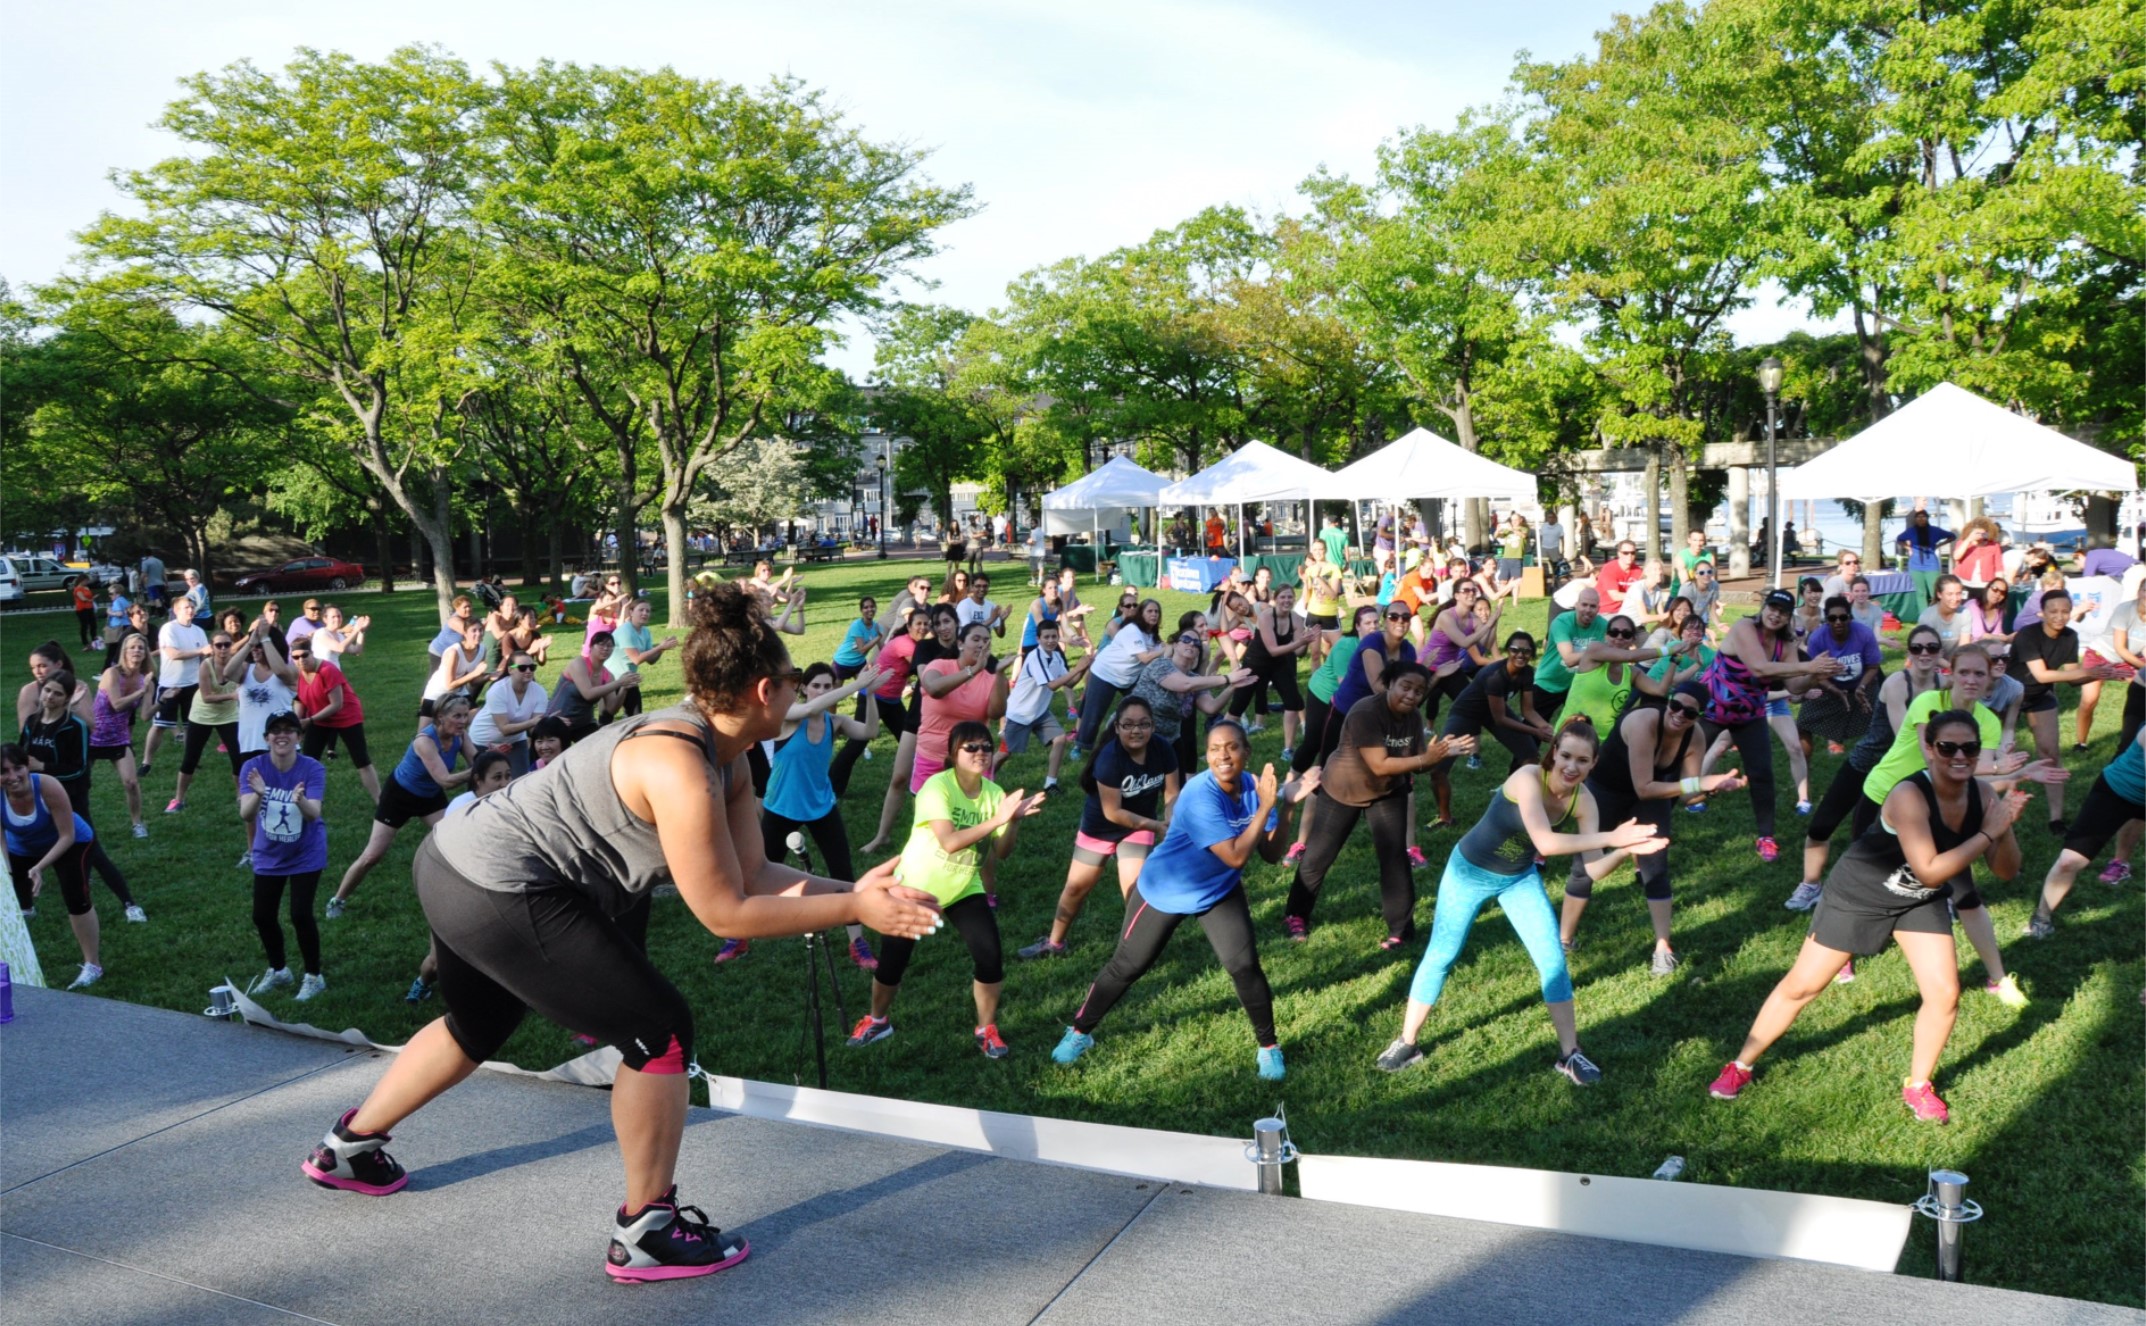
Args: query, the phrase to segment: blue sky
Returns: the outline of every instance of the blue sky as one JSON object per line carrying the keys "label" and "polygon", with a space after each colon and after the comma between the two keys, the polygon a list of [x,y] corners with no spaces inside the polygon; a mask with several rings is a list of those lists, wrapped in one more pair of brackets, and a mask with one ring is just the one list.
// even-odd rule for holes
{"label": "blue sky", "polygon": [[[1584,51],[1616,6],[1555,0],[1516,4],[1451,3],[1322,5],[1171,0],[1092,0],[1079,6],[1008,3],[870,4],[839,0],[803,5],[615,0],[611,3],[380,0],[356,10],[286,3],[113,0],[109,3],[13,5],[0,61],[0,274],[19,286],[49,279],[69,261],[72,232],[119,201],[106,172],[169,156],[175,144],[150,127],[183,75],[243,58],[278,67],[301,44],[374,57],[411,40],[437,43],[475,65],[556,60],[656,67],[751,84],[788,72],[826,90],[870,136],[929,147],[934,178],[971,183],[985,210],[945,232],[945,250],[923,268],[938,301],[987,310],[1018,273],[1074,253],[1095,254],[1138,240],[1211,204],[1230,202],[1269,212],[1291,207],[1295,184],[1317,167],[1365,175],[1381,140],[1416,124],[1448,126],[1461,109],[1497,98],[1518,50],[1557,59]],[[1734,325],[1744,339],[1773,337],[1805,320],[1765,296]],[[860,340],[837,358],[851,372],[869,371],[870,347]]]}

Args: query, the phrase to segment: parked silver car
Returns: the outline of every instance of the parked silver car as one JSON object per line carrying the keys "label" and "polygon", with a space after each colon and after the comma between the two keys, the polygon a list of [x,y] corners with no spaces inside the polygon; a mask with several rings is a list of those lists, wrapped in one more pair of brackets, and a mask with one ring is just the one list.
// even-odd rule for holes
{"label": "parked silver car", "polygon": [[5,558],[12,566],[20,582],[20,588],[25,593],[63,589],[70,579],[84,573],[82,569],[68,566],[47,555],[20,553],[8,553]]}

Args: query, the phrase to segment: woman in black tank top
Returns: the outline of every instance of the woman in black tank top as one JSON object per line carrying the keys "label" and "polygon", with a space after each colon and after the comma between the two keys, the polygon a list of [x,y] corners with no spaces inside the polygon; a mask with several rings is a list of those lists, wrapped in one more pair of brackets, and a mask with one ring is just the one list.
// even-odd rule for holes
{"label": "woman in black tank top", "polygon": [[1754,1061],[1787,1030],[1806,1005],[1829,986],[1852,955],[1877,953],[1889,939],[1899,944],[1914,973],[1921,997],[1903,1102],[1920,1121],[1944,1123],[1950,1113],[1930,1082],[1958,1011],[1959,982],[1951,919],[1945,906],[1956,880],[1969,880],[1976,861],[1984,861],[2000,880],[2016,877],[2022,856],[2012,829],[2028,795],[1974,778],[1980,749],[1977,724],[1969,714],[1955,709],[1934,715],[1923,729],[1924,770],[1904,780],[1887,795],[1878,822],[1857,839],[1828,877],[1811,929],[1794,966],[1768,997],[1735,1059],[1725,1066],[1709,1090],[1716,1098],[1733,1099],[1751,1079]]}
{"label": "woman in black tank top", "polygon": [[302,1173],[320,1186],[377,1197],[400,1191],[409,1176],[383,1149],[391,1129],[495,1055],[530,1011],[614,1046],[622,1057],[612,1089],[612,1114],[625,1164],[625,1201],[617,1210],[603,1265],[614,1280],[649,1281],[704,1275],[737,1263],[750,1251],[744,1240],[716,1229],[696,1207],[680,1205],[673,1177],[687,1110],[693,1031],[691,1009],[618,920],[663,882],[674,883],[694,919],[710,930],[743,938],[795,935],[860,921],[887,935],[920,938],[939,923],[927,895],[892,885],[892,862],[854,884],[772,864],[763,853],[757,802],[741,769],[745,749],[778,734],[799,688],[786,648],[757,598],[736,584],[698,592],[682,662],[690,699],[675,709],[628,718],[443,824],[419,852],[412,874],[434,941],[446,1014],[414,1035],[359,1107],[344,1113],[302,1164]]}
{"label": "woman in black tank top", "polygon": [[1248,709],[1262,713],[1270,684],[1282,700],[1283,762],[1292,761],[1297,746],[1305,706],[1297,675],[1299,658],[1318,641],[1318,632],[1300,625],[1294,614],[1294,588],[1286,585],[1273,588],[1271,601],[1258,607],[1244,654],[1244,666],[1252,670],[1259,683],[1237,691],[1228,710],[1232,717],[1242,717]]}

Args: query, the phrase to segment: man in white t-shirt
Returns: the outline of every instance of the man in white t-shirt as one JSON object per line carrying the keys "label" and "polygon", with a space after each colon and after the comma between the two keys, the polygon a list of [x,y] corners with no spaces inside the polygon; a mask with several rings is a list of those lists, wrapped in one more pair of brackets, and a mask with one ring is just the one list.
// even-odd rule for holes
{"label": "man in white t-shirt", "polygon": [[212,653],[206,634],[194,623],[195,605],[192,599],[182,597],[173,604],[172,617],[158,631],[159,693],[153,723],[143,749],[142,766],[148,768],[167,734],[183,724],[197,689],[201,662]]}
{"label": "man in white t-shirt", "polygon": [[1058,623],[1054,620],[1037,624],[1037,645],[1021,658],[1007,703],[1002,731],[1002,751],[993,765],[993,779],[1008,758],[1023,753],[1033,735],[1048,743],[1049,753],[1044,791],[1056,790],[1059,770],[1071,739],[1054,712],[1052,701],[1054,693],[1076,682],[1085,672],[1096,655],[1088,654],[1078,666],[1069,667],[1060,644]]}
{"label": "man in white t-shirt", "polygon": [[468,734],[473,748],[502,750],[508,757],[515,777],[527,773],[530,761],[528,732],[547,714],[548,696],[545,688],[534,679],[537,665],[530,655],[518,652],[510,660],[505,679],[492,684],[472,721]]}
{"label": "man in white t-shirt", "polygon": [[1005,636],[1007,609],[987,598],[991,580],[987,574],[971,574],[969,581],[969,594],[955,605],[960,628],[964,630],[972,624],[980,622],[988,627],[999,637]]}

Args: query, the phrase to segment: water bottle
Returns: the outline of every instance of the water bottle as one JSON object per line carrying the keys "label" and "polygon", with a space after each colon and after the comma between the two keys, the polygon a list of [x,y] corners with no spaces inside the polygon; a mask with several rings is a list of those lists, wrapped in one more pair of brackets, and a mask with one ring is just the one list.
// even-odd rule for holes
{"label": "water bottle", "polygon": [[14,1018],[12,999],[12,985],[9,964],[0,961],[0,1024],[10,1023]]}
{"label": "water bottle", "polygon": [[1673,1181],[1680,1177],[1685,1167],[1685,1157],[1671,1154],[1654,1172],[1652,1178],[1665,1181]]}

